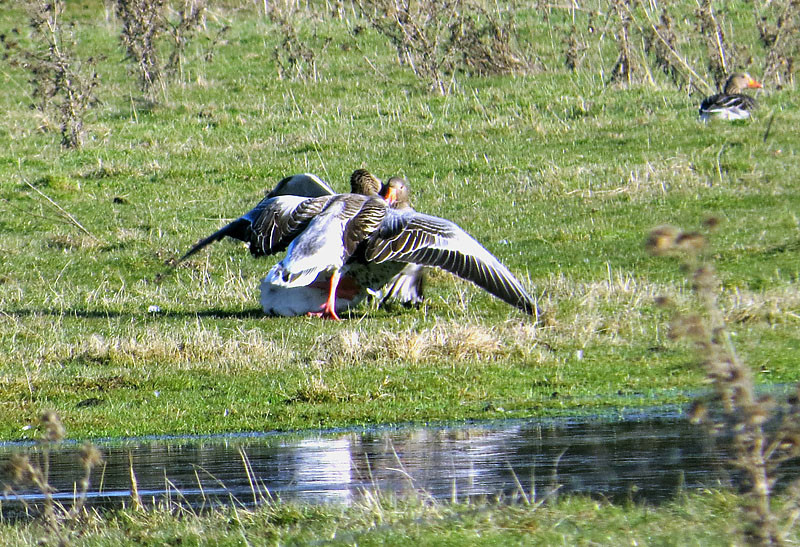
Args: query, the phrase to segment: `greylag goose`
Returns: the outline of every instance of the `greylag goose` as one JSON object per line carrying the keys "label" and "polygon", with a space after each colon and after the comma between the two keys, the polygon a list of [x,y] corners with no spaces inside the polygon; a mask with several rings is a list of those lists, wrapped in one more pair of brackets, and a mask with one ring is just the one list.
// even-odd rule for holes
{"label": "greylag goose", "polygon": [[757,105],[755,99],[741,92],[747,88],[762,88],[762,84],[755,80],[748,73],[735,73],[727,79],[722,92],[706,98],[701,104],[699,110],[700,118],[704,121],[714,118],[729,120],[736,120],[748,118]]}
{"label": "greylag goose", "polygon": [[[345,274],[340,280],[336,295],[335,309],[338,314],[356,306],[369,295],[382,305],[392,301],[397,301],[406,306],[419,305],[423,300],[423,267],[412,264],[408,264],[382,287],[381,285],[363,286],[352,276]],[[260,285],[260,301],[265,314],[281,316],[316,315],[327,300],[330,275],[326,273],[321,275],[309,285],[297,287],[287,287],[275,284],[263,278]],[[334,194],[329,186],[313,174],[303,174],[284,178],[267,196],[267,198],[283,195],[299,195],[313,197]],[[381,183],[364,169],[355,170],[351,178],[351,188],[354,193],[375,193]],[[385,279],[371,280],[371,276],[362,274],[360,278],[362,283],[374,282],[379,283]]]}
{"label": "greylag goose", "polygon": [[[328,230],[338,231],[341,245],[344,227],[352,216],[357,215],[364,203],[379,202],[379,207],[387,207],[386,202],[379,196],[380,182],[366,170],[358,169],[351,175],[351,194],[333,194],[329,187],[314,175],[295,175],[284,179],[252,210],[197,243],[179,259],[178,264],[213,242],[229,237],[248,243],[251,254],[257,257],[276,253],[288,247],[290,251],[281,263],[272,268],[262,283],[262,305],[267,313],[278,315],[297,315],[314,311],[319,314],[319,304],[309,309],[319,298],[321,285],[335,287],[340,283],[338,261],[330,253],[337,253],[336,244],[324,237]],[[342,285],[350,290],[343,290],[338,299],[340,310],[356,304],[367,294],[351,279],[344,279]],[[326,291],[322,314],[338,319],[335,311],[337,298],[334,290]],[[299,276],[291,274],[278,280],[278,266],[298,267],[298,263],[309,263],[311,268]],[[319,251],[322,257],[334,261],[334,265],[317,268],[309,257]],[[297,192],[307,192],[321,195],[312,198],[293,194]],[[325,281],[328,272],[337,277],[329,283]],[[291,253],[295,245],[301,250]]]}
{"label": "greylag goose", "polygon": [[[286,257],[268,273],[265,282],[278,286],[297,287],[313,283],[320,272],[332,271],[329,293],[320,315],[336,319],[337,287],[342,271],[363,287],[382,287],[409,264],[419,266],[436,266],[471,281],[492,294],[530,314],[539,314],[535,303],[512,273],[489,252],[457,225],[444,219],[416,212],[410,207],[408,186],[402,178],[392,178],[381,192],[386,201],[351,194],[347,204],[334,208],[333,203],[307,224],[307,228],[289,245]],[[357,205],[359,210],[342,215],[340,208]]]}
{"label": "greylag goose", "polygon": [[[512,273],[475,240],[455,224],[447,220],[419,213],[407,206],[395,210],[380,196],[351,193],[313,198],[294,196],[279,196],[263,200],[251,211],[196,244],[180,260],[187,258],[210,243],[228,236],[248,242],[254,256],[269,255],[287,249],[287,255],[269,271],[264,281],[272,285],[286,287],[301,287],[313,284],[321,274],[330,272],[329,292],[321,311],[322,316],[336,319],[337,290],[342,274],[352,269],[351,275],[366,287],[380,286],[399,272],[407,263],[440,267],[474,283],[501,299],[531,314],[537,313],[536,304]],[[408,188],[402,179],[394,179],[383,195],[391,202],[408,203]]]}
{"label": "greylag goose", "polygon": [[327,197],[311,198],[288,208],[278,202],[269,203],[259,220],[259,250],[265,255],[287,248],[286,256],[268,271],[264,283],[289,288],[308,286],[315,282],[320,275],[330,275],[328,296],[321,309],[321,316],[339,320],[336,310],[337,287],[349,261],[359,246],[379,225],[390,205],[380,196],[351,193]]}
{"label": "greylag goose", "polygon": [[[371,288],[367,290],[381,305],[393,300],[397,301],[406,306],[413,306],[421,304],[424,299],[424,267],[418,264],[410,263],[404,266],[400,272],[393,275],[388,281],[381,283],[381,279],[373,280],[373,283],[379,283],[380,289],[376,290]],[[391,177],[381,191],[381,196],[391,192],[390,203],[392,208],[401,212],[414,212],[410,202],[407,183],[401,177]],[[406,187],[402,200],[398,200],[397,188]]]}

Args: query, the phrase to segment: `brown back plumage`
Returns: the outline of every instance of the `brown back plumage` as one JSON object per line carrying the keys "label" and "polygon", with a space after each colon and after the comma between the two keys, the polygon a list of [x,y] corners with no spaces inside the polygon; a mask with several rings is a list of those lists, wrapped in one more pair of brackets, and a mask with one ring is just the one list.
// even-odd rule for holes
{"label": "brown back plumage", "polygon": [[356,169],[351,175],[350,179],[351,189],[351,193],[369,196],[378,194],[381,188],[381,181],[378,179],[365,169]]}

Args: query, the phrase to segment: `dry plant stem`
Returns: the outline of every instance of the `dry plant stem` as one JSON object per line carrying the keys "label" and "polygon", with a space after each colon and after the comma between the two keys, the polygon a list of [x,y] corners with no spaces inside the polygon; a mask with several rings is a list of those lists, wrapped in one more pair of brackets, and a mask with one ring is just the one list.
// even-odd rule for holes
{"label": "dry plant stem", "polygon": [[80,489],[77,498],[69,512],[68,518],[73,519],[77,518],[82,510],[86,500],[90,483],[91,473],[95,466],[103,462],[102,455],[99,450],[89,443],[81,449],[81,458],[84,471],[84,476],[80,479],[79,484]]}
{"label": "dry plant stem", "polygon": [[735,350],[725,323],[722,312],[718,305],[713,291],[699,288],[697,292],[709,317],[710,330],[709,337],[704,343],[712,353],[719,353],[718,358],[721,363],[728,362],[730,377],[739,376],[738,380],[733,386],[716,377],[714,387],[723,401],[729,414],[748,431],[736,435],[735,440],[737,456],[737,465],[746,472],[751,482],[751,490],[755,504],[755,510],[760,522],[757,528],[766,534],[761,539],[767,544],[781,543],[774,533],[770,504],[772,483],[768,471],[770,465],[766,456],[767,442],[762,425],[753,413],[758,405],[753,390],[754,384],[751,371],[741,360]]}
{"label": "dry plant stem", "polygon": [[182,6],[178,10],[178,19],[177,23],[171,23],[167,21],[168,30],[172,39],[172,51],[167,66],[168,71],[177,74],[181,79],[183,76],[183,60],[185,48],[197,29],[202,26],[207,8],[206,4],[206,0],[183,0]]}
{"label": "dry plant stem", "polygon": [[[651,253],[657,255],[681,255],[700,308],[699,315],[677,315],[670,335],[675,338],[685,337],[694,342],[701,365],[712,384],[714,396],[710,401],[718,401],[722,407],[722,416],[713,416],[705,410],[705,403],[697,401],[692,412],[693,418],[709,427],[712,432],[731,435],[734,455],[731,463],[743,471],[747,479],[746,486],[750,504],[745,510],[746,538],[759,545],[783,545],[783,537],[779,530],[779,519],[770,505],[777,467],[785,460],[800,454],[800,423],[800,398],[784,417],[776,433],[765,433],[764,426],[772,414],[774,404],[770,398],[758,398],[755,394],[755,384],[751,370],[736,353],[721,309],[717,300],[719,281],[712,266],[703,262],[699,256],[705,247],[706,238],[697,232],[686,233],[672,227],[661,227],[652,231],[647,244]],[[716,225],[715,221],[708,221],[708,226]]]}
{"label": "dry plant stem", "polygon": [[723,41],[723,35],[722,30],[714,14],[713,8],[709,0],[696,0],[696,2],[699,12],[703,14],[703,18],[707,19],[708,27],[706,31],[712,31],[713,37],[713,44],[715,45],[717,60],[710,59],[709,63],[713,68],[717,68],[718,78],[721,79],[729,73],[728,68],[727,57]]}
{"label": "dry plant stem", "polygon": [[310,77],[312,81],[319,81],[316,66],[316,55],[314,48],[310,47],[300,39],[294,26],[294,19],[291,15],[287,15],[279,10],[273,9],[270,13],[270,17],[279,27],[283,38],[273,51],[273,55],[278,71],[279,77],[283,79],[287,77],[303,80],[307,79],[305,67],[310,67]]}
{"label": "dry plant stem", "polygon": [[630,28],[631,24],[634,19],[630,7],[630,0],[614,0],[612,4],[612,11],[618,18],[618,26],[616,30],[617,39],[618,57],[612,70],[611,81],[616,82],[623,81],[629,85],[631,84],[634,70],[632,50],[630,44]]}
{"label": "dry plant stem", "polygon": [[55,503],[52,495],[54,491],[49,484],[49,443],[46,442],[43,450],[41,471],[34,473],[34,483],[44,496],[44,508],[42,514],[47,529],[57,537],[59,545],[66,545],[66,541],[62,533],[55,510]]}
{"label": "dry plant stem", "polygon": [[22,180],[25,184],[36,192],[45,199],[61,213],[68,221],[79,229],[84,233],[99,243],[103,244],[104,242],[90,232],[68,212],[52,199],[26,180]]}
{"label": "dry plant stem", "polygon": [[46,116],[44,127],[52,125],[47,119],[52,115],[58,122],[62,139],[61,144],[66,148],[78,148],[82,145],[84,134],[84,118],[89,109],[96,103],[95,93],[100,77],[93,71],[98,59],[90,58],[81,61],[73,52],[75,44],[70,42],[71,33],[63,29],[62,17],[65,7],[64,1],[30,0],[25,4],[31,30],[31,45],[22,46],[14,40],[8,39],[5,34],[0,34],[0,41],[8,53],[7,57],[12,65],[19,66],[29,73],[36,108]]}
{"label": "dry plant stem", "polygon": [[41,434],[36,444],[42,449],[38,461],[32,459],[30,454],[14,454],[6,467],[10,472],[12,483],[16,485],[30,484],[41,493],[43,500],[41,505],[29,503],[11,486],[4,487],[5,494],[14,494],[30,514],[39,516],[46,534],[40,543],[51,543],[54,538],[57,545],[68,545],[69,535],[74,532],[77,521],[86,499],[92,469],[102,461],[102,454],[91,444],[86,445],[79,451],[84,469],[84,476],[79,480],[78,494],[74,501],[72,508],[68,510],[54,499],[53,494],[57,491],[49,484],[50,452],[53,445],[61,442],[65,437],[65,429],[58,414],[49,410],[40,417],[39,427]]}
{"label": "dry plant stem", "polygon": [[[781,76],[785,77],[788,83],[793,81],[793,75],[794,59],[800,47],[797,37],[800,30],[800,4],[793,0],[784,0],[780,2],[754,2],[754,17],[759,34],[759,39],[767,52],[765,57],[762,81],[772,81],[778,84],[782,83]],[[768,14],[771,10],[779,12],[774,18],[774,23],[770,24]],[[764,13],[759,13],[759,9],[763,10]]]}
{"label": "dry plant stem", "polygon": [[157,41],[163,31],[164,25],[162,13],[164,5],[164,0],[116,0],[116,14],[122,22],[122,28],[120,38],[127,51],[128,57],[136,64],[141,88],[149,94],[153,95],[157,85],[163,88],[162,67],[157,51]]}
{"label": "dry plant stem", "polygon": [[[177,15],[177,19],[173,21],[168,16],[167,11],[170,6],[168,0],[116,0],[116,13],[122,23],[120,39],[126,49],[128,57],[135,66],[135,70],[138,74],[140,87],[153,100],[158,92],[166,93],[168,79],[183,76],[183,58],[188,44],[199,29],[204,27],[207,0],[182,0],[174,11]],[[170,45],[167,61],[163,61],[161,43],[166,39]]]}
{"label": "dry plant stem", "polygon": [[129,451],[129,471],[131,486],[131,499],[132,509],[135,511],[140,511],[144,509],[142,502],[138,489],[138,482],[135,473],[133,465],[132,453]]}
{"label": "dry plant stem", "polygon": [[529,63],[515,46],[515,31],[513,25],[502,17],[499,10],[489,12],[476,2],[469,0],[440,0],[425,3],[413,0],[358,0],[358,9],[374,29],[389,39],[396,50],[399,63],[410,67],[416,76],[429,84],[430,89],[444,96],[455,87],[455,77],[458,72],[474,74],[504,74],[528,67]]}
{"label": "dry plant stem", "polygon": [[[713,92],[714,88],[690,66],[686,60],[662,35],[657,26],[653,21],[649,12],[646,12],[650,29],[653,34],[670,53],[679,64],[682,67],[693,77],[695,81],[699,82],[703,85],[705,89],[700,91],[707,93]],[[630,7],[627,6],[631,20],[635,23],[641,32],[643,28],[637,24],[636,19],[630,11]]]}

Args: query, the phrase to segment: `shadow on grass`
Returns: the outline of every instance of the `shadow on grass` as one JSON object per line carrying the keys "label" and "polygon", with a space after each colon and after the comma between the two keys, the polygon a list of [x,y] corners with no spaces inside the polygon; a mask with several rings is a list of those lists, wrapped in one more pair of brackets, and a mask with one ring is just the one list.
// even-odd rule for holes
{"label": "shadow on grass", "polygon": [[800,241],[795,241],[773,246],[766,249],[763,252],[764,255],[769,256],[775,255],[787,252],[800,250]]}
{"label": "shadow on grass", "polygon": [[30,308],[32,309],[6,310],[0,310],[0,315],[17,318],[41,316],[46,317],[63,317],[68,316],[87,319],[119,318],[130,319],[145,317],[176,318],[188,318],[203,317],[225,319],[255,319],[259,318],[272,319],[279,319],[279,317],[272,317],[264,314],[260,308],[236,311],[221,309],[209,309],[198,311],[170,311],[172,310],[153,312],[125,312],[102,310]]}

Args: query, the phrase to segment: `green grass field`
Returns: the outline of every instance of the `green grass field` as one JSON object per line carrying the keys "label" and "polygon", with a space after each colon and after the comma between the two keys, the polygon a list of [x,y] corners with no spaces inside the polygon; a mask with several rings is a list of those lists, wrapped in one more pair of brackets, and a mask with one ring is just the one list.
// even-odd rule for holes
{"label": "green grass field", "polygon": [[[274,4],[290,16],[298,44],[311,54],[282,76],[276,58],[287,64],[286,30],[257,3],[220,2],[210,6],[205,29],[189,45],[178,77],[149,97],[139,88],[119,39],[120,24],[109,1],[67,2],[66,16],[77,56],[97,59],[97,102],[86,117],[86,140],[80,150],[62,149],[57,119],[32,108],[31,71],[0,60],[0,441],[36,438],[35,423],[44,410],[59,413],[71,439],[168,434],[200,434],[617,412],[623,408],[686,402],[707,384],[689,347],[668,338],[670,314],[653,301],[666,294],[684,311],[693,307],[690,286],[676,261],[648,255],[643,248],[649,229],[666,223],[694,230],[710,215],[720,219],[709,252],[721,281],[720,303],[738,352],[764,384],[796,382],[800,301],[798,165],[800,110],[794,82],[764,86],[757,115],[747,122],[701,124],[696,110],[704,94],[690,86],[679,88],[651,64],[640,65],[631,84],[610,83],[617,52],[608,1],[574,10],[531,2],[512,5],[519,49],[530,61],[530,69],[484,77],[457,72],[447,80],[449,94],[438,94],[397,59],[396,49],[347,4],[335,18],[326,4]],[[240,243],[218,242],[172,271],[167,264],[197,241],[251,208],[281,177],[311,171],[345,192],[350,173],[361,166],[384,178],[402,174],[411,184],[415,209],[455,221],[517,273],[546,314],[540,323],[452,275],[432,271],[421,309],[361,307],[342,321],[264,317],[258,301],[258,282],[281,255],[254,260]],[[122,512],[89,523],[85,544],[171,543],[186,538],[191,544],[304,543],[323,536],[340,543],[731,544],[742,500],[728,493],[706,491],[654,509],[567,498],[542,506],[479,504],[472,506],[378,499],[350,509],[276,504],[252,512],[232,510],[206,515]],[[766,52],[758,45],[749,6],[721,9],[728,32],[750,53],[737,66],[760,78]],[[25,12],[19,4],[0,1],[0,36],[31,48]],[[1,526],[0,543],[30,544],[43,534],[37,526]],[[709,85],[702,46],[688,34],[680,37],[681,52]],[[586,42],[576,71],[565,67],[565,39],[571,33]],[[689,33],[691,13],[675,27]],[[641,60],[648,56],[637,41],[632,49]]]}
{"label": "green grass field", "polygon": [[[208,42],[198,39],[187,51],[182,76],[152,101],[145,100],[126,64],[114,15],[90,1],[66,9],[74,19],[77,53],[100,55],[98,104],[87,116],[87,141],[80,150],[63,150],[55,123],[32,108],[28,72],[6,63],[2,71],[0,177],[0,440],[30,437],[23,428],[48,408],[62,414],[70,437],[203,433],[604,412],[622,407],[679,402],[703,385],[701,374],[686,366],[691,352],[667,338],[669,314],[653,305],[653,298],[666,293],[688,307],[688,286],[675,262],[646,255],[642,246],[649,228],[666,223],[694,229],[710,214],[723,220],[713,239],[714,260],[723,284],[721,299],[739,350],[765,383],[796,382],[798,291],[797,98],[793,87],[764,90],[757,118],[747,122],[702,124],[695,114],[702,95],[680,91],[664,79],[627,86],[608,85],[608,41],[574,73],[564,68],[557,31],[570,15],[556,9],[545,26],[532,7],[519,7],[520,32],[530,37],[525,46],[545,64],[524,73],[482,77],[457,74],[451,94],[435,94],[398,62],[392,46],[351,13],[340,20],[301,10],[295,21],[300,37],[316,52],[314,76],[279,79],[273,53],[282,40],[277,26],[255,8],[212,7],[207,32],[230,27],[207,61]],[[398,173],[409,179],[416,209],[456,221],[518,274],[547,313],[542,325],[469,284],[437,271],[431,275],[421,310],[361,308],[342,322],[262,316],[258,300],[258,281],[281,256],[253,259],[239,243],[217,243],[171,273],[165,262],[248,209],[285,174],[315,172],[343,192],[352,169],[365,166],[383,179]],[[22,9],[7,6],[0,17],[0,32],[25,37]]]}

